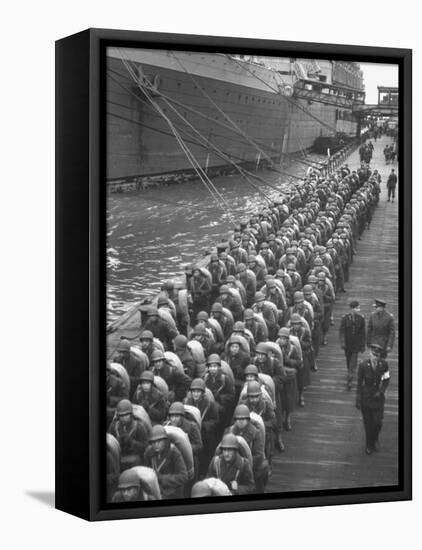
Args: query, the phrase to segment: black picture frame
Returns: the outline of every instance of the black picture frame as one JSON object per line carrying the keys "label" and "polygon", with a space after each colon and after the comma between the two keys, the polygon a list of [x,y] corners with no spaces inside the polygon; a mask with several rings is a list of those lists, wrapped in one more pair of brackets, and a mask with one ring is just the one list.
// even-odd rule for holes
{"label": "black picture frame", "polygon": [[[412,67],[412,50],[374,47],[156,33],[99,29],[89,29],[56,42],[56,508],[88,520],[100,520],[224,512],[404,500],[412,499],[411,433],[412,429],[411,319],[412,315],[411,265]],[[400,167],[399,239],[400,245],[400,380],[401,396],[399,409],[400,481],[397,486],[358,489],[276,494],[256,496],[209,499],[205,501],[152,502],[147,505],[123,506],[105,504],[101,481],[104,477],[103,427],[100,412],[103,405],[103,365],[105,361],[105,227],[104,157],[105,119],[102,112],[105,72],[105,48],[110,45],[227,52],[241,52],[298,57],[327,58],[379,63],[397,63],[399,67]]]}

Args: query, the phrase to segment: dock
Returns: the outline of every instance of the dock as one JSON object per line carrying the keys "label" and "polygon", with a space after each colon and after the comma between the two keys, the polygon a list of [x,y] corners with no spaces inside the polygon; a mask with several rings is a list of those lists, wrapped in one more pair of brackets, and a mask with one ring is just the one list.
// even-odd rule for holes
{"label": "dock", "polygon": [[[391,378],[386,398],[384,423],[380,438],[380,451],[369,456],[365,454],[364,431],[360,412],[355,408],[356,380],[351,392],[346,389],[346,363],[344,353],[340,347],[338,331],[342,315],[347,313],[349,299],[359,300],[362,313],[368,321],[375,296],[387,301],[387,310],[394,314],[398,332],[398,204],[397,189],[395,203],[387,202],[386,182],[392,167],[398,175],[398,165],[385,165],[383,149],[391,140],[386,136],[373,143],[375,147],[371,166],[372,170],[377,169],[382,176],[380,201],[375,211],[369,231],[365,230],[358,242],[349,280],[345,287],[347,293],[338,295],[333,312],[334,326],[330,327],[327,346],[321,347],[318,359],[318,371],[312,373],[311,382],[305,393],[305,407],[296,409],[292,416],[292,431],[284,433],[285,452],[281,453],[277,451],[273,454],[272,473],[266,492],[283,492],[385,486],[398,484],[399,465],[398,460],[398,333],[393,350],[388,356]],[[360,166],[357,150],[347,160],[349,167],[354,170]]]}

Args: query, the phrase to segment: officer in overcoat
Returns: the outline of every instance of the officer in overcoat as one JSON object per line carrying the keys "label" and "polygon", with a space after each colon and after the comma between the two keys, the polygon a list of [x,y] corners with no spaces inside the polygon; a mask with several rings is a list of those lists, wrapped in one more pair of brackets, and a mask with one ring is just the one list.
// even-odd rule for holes
{"label": "officer in overcoat", "polygon": [[370,347],[374,344],[378,345],[388,354],[393,348],[395,337],[395,324],[393,315],[386,310],[386,301],[379,299],[375,299],[374,306],[375,310],[371,315],[369,319],[367,331],[367,346]]}
{"label": "officer in overcoat", "polygon": [[356,407],[361,410],[366,437],[366,453],[369,455],[378,450],[378,441],[384,414],[385,392],[389,384],[390,376],[388,364],[382,357],[383,353],[383,348],[377,344],[372,344],[370,350],[370,357],[359,364],[357,380]]}
{"label": "officer in overcoat", "polygon": [[359,313],[360,309],[358,300],[352,300],[349,302],[350,312],[342,317],[339,330],[341,348],[345,351],[347,370],[347,388],[351,391],[353,378],[357,368],[358,354],[365,351],[365,318]]}

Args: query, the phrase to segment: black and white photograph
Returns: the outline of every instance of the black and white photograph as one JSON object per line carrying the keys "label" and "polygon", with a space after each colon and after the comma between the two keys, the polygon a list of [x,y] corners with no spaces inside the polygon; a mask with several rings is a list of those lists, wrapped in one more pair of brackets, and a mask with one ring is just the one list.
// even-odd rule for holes
{"label": "black and white photograph", "polygon": [[256,54],[249,51],[218,52],[111,45],[105,50],[105,130],[106,248],[106,375],[103,446],[107,464],[102,482],[108,505],[189,499],[232,499],[239,496],[288,495],[310,492],[394,488],[400,485],[400,408],[403,397],[399,372],[399,248],[401,95],[398,64],[345,59]]}

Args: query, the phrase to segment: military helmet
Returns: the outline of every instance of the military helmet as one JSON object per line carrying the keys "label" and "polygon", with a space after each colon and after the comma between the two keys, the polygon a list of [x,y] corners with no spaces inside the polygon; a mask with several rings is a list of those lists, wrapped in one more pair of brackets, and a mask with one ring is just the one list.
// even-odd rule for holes
{"label": "military helmet", "polygon": [[288,270],[296,271],[296,267],[295,264],[291,263],[290,262],[287,266],[287,270],[290,271]]}
{"label": "military helmet", "polygon": [[233,449],[238,450],[239,448],[239,444],[237,438],[234,434],[230,433],[224,435],[220,444],[220,448],[223,449]]}
{"label": "military helmet", "polygon": [[294,303],[301,302],[304,300],[304,296],[303,292],[299,291],[296,291],[294,294]]}
{"label": "military helmet", "polygon": [[226,279],[227,284],[228,283],[235,284],[236,282],[236,278],[232,275],[228,275]]}
{"label": "military helmet", "polygon": [[221,359],[219,355],[217,354],[212,354],[208,357],[207,361],[207,365],[214,364],[222,365],[221,364]]}
{"label": "military helmet", "polygon": [[237,267],[237,272],[241,272],[246,270],[247,269],[245,264],[243,263],[239,263]]}
{"label": "military helmet", "polygon": [[117,416],[123,416],[128,414],[132,414],[133,411],[132,404],[128,399],[123,399],[117,404],[116,411]]}
{"label": "military helmet", "polygon": [[313,289],[311,285],[310,284],[306,284],[305,286],[304,284],[302,291],[303,289],[303,293],[312,293],[313,291]]}
{"label": "military helmet", "polygon": [[202,320],[207,321],[209,317],[207,312],[205,311],[201,311],[197,314],[196,319],[196,321],[198,321]]}
{"label": "military helmet", "polygon": [[185,409],[183,403],[179,402],[173,402],[170,406],[168,413],[169,417],[171,415],[179,415],[184,416],[185,414]]}
{"label": "military helmet", "polygon": [[158,316],[158,311],[156,307],[150,307],[152,308],[148,309],[147,314],[148,317],[154,316]]}
{"label": "military helmet", "polygon": [[176,349],[185,349],[188,341],[186,336],[181,334],[180,334],[176,336],[173,341]]}
{"label": "military helmet", "polygon": [[263,301],[265,300],[265,296],[262,292],[258,291],[259,292],[256,292],[254,297],[255,301],[256,302]]}
{"label": "military helmet", "polygon": [[124,471],[120,474],[118,482],[117,489],[125,489],[135,487],[140,487],[140,479],[138,475],[135,470],[129,469]]}
{"label": "military helmet", "polygon": [[175,286],[175,284],[174,280],[166,280],[163,284],[163,288],[169,291],[173,290]]}
{"label": "military helmet", "polygon": [[150,442],[166,439],[168,439],[168,436],[164,426],[158,424],[154,426],[153,425],[149,439]]}
{"label": "military helmet", "polygon": [[257,377],[258,377],[259,372],[257,366],[253,364],[250,364],[246,366],[243,373],[245,377],[248,375],[253,375]]}
{"label": "military helmet", "polygon": [[248,381],[247,392],[247,396],[258,396],[262,394],[261,386],[260,386],[259,382],[255,381],[250,381],[249,383]]}
{"label": "military helmet", "polygon": [[153,335],[151,331],[149,330],[144,330],[140,335],[140,340],[153,340]]}
{"label": "military helmet", "polygon": [[290,320],[291,324],[300,324],[302,322],[301,317],[299,314],[295,313],[293,313]]}
{"label": "military helmet", "polygon": [[153,351],[151,355],[151,362],[153,363],[157,361],[165,359],[164,353],[161,350],[157,349]]}
{"label": "military helmet", "polygon": [[256,353],[261,353],[267,355],[268,351],[267,346],[262,342],[261,342],[257,344],[256,349]]}
{"label": "military helmet", "polygon": [[233,344],[235,344],[242,345],[243,341],[241,337],[237,335],[232,335],[228,341],[228,345],[229,347]]}
{"label": "military helmet", "polygon": [[205,381],[201,378],[195,378],[191,383],[190,388],[191,392],[193,390],[200,390],[204,392],[205,392],[206,387],[205,385]]}
{"label": "military helmet", "polygon": [[239,404],[235,409],[233,417],[235,419],[250,419],[250,412],[248,407],[244,404]]}
{"label": "military helmet", "polygon": [[278,336],[280,337],[284,337],[289,338],[290,334],[290,332],[289,328],[285,327],[282,327],[278,332]]}
{"label": "military helmet", "polygon": [[140,378],[140,382],[144,382],[142,381],[154,383],[154,375],[152,371],[146,370],[141,374]]}
{"label": "military helmet", "polygon": [[308,282],[311,283],[316,283],[318,279],[317,278],[315,275],[310,275],[308,278]]}
{"label": "military helmet", "polygon": [[216,302],[212,305],[211,310],[211,312],[221,312],[223,311],[223,307],[221,303],[217,302]]}
{"label": "military helmet", "polygon": [[220,295],[225,294],[230,294],[230,290],[228,286],[226,285],[222,285],[220,288],[219,293]]}
{"label": "military helmet", "polygon": [[207,332],[205,326],[201,324],[197,324],[194,328],[192,334],[195,335],[207,335]]}
{"label": "military helmet", "polygon": [[125,339],[121,339],[118,345],[117,350],[119,352],[129,352],[131,347],[130,344],[129,340]]}
{"label": "military helmet", "polygon": [[234,323],[233,328],[233,332],[244,332],[245,328],[245,326],[243,322],[242,321],[238,321]]}
{"label": "military helmet", "polygon": [[244,321],[254,319],[254,315],[255,315],[252,309],[246,309],[244,312]]}

